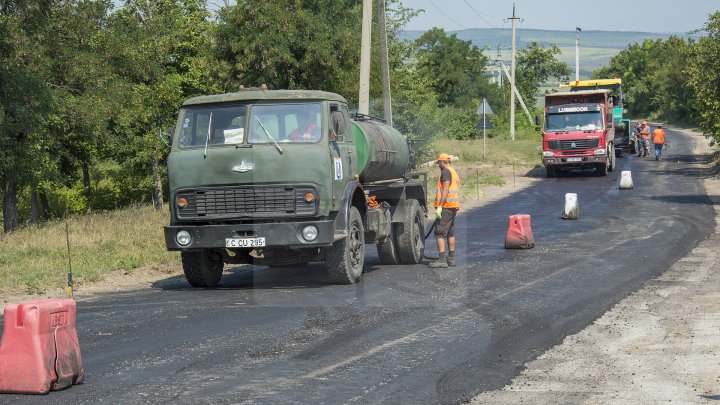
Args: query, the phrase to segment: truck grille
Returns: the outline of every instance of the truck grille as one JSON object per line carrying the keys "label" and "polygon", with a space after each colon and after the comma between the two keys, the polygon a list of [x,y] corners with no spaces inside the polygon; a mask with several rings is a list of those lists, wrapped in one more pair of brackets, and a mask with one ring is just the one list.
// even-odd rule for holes
{"label": "truck grille", "polygon": [[185,208],[177,208],[177,217],[183,219],[208,219],[217,218],[306,216],[315,214],[316,204],[304,202],[304,195],[309,192],[317,192],[311,187],[279,186],[237,186],[239,187],[203,188],[188,190],[181,190],[177,192],[175,201],[182,196],[188,201]]}
{"label": "truck grille", "polygon": [[555,150],[582,150],[586,149],[597,148],[599,144],[599,139],[583,139],[581,140],[560,140],[548,141],[548,145],[550,149]]}

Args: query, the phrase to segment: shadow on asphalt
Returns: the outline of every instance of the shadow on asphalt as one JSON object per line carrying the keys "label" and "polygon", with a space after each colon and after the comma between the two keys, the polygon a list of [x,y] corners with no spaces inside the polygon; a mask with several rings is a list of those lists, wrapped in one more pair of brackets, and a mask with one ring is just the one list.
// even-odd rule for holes
{"label": "shadow on asphalt", "polygon": [[[251,290],[274,289],[323,288],[338,285],[329,278],[327,267],[322,263],[311,263],[305,266],[290,266],[272,267],[257,265],[238,265],[225,270],[218,286],[205,289],[214,290]],[[202,290],[203,288],[191,287],[183,276],[174,276],[154,282],[151,288],[167,291]],[[365,262],[364,275],[381,269],[371,255]]]}

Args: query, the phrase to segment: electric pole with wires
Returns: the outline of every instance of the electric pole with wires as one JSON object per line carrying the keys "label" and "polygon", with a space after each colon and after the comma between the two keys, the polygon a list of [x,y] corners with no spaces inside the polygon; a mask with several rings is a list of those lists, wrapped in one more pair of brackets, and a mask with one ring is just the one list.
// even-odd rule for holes
{"label": "electric pole with wires", "polygon": [[513,13],[509,20],[511,21],[512,31],[511,65],[510,85],[511,89],[510,95],[510,130],[511,138],[514,142],[515,138],[515,95],[512,89],[515,88],[515,70],[516,48],[516,44],[515,21],[521,19],[515,15],[515,5],[513,2]]}

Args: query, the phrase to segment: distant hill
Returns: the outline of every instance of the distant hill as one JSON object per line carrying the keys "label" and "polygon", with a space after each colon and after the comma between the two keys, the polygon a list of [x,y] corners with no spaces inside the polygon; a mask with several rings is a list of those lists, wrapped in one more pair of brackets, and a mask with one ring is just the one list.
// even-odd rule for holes
{"label": "distant hill", "polygon": [[[641,43],[646,39],[666,39],[672,35],[685,36],[685,34],[677,33],[662,34],[649,32],[588,30],[580,32],[580,55],[581,77],[586,78],[590,76],[595,69],[607,65],[612,56],[627,48],[631,43]],[[549,46],[554,44],[561,48],[562,53],[560,59],[568,64],[573,72],[575,64],[575,45],[576,35],[575,31],[544,30],[532,29],[516,29],[516,48],[521,49],[527,47],[530,43],[535,42],[542,46]],[[485,50],[485,54],[493,60],[496,58],[498,45],[501,45],[501,58],[508,62],[510,58],[510,49],[512,34],[510,29],[470,29],[455,31],[448,31],[448,34],[456,34],[459,39],[472,41],[474,45]],[[413,41],[421,36],[425,31],[411,30],[401,32],[400,38]]]}

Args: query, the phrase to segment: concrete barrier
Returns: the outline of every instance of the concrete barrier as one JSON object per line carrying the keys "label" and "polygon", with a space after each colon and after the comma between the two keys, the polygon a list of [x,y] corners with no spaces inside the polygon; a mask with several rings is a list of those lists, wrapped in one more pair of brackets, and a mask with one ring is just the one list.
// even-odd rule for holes
{"label": "concrete barrier", "polygon": [[577,194],[573,193],[565,193],[565,204],[563,213],[562,218],[565,219],[575,219],[575,220],[579,219],[580,214],[579,205]]}
{"label": "concrete barrier", "polygon": [[531,216],[524,214],[509,215],[508,222],[508,230],[506,235],[505,244],[505,249],[529,249],[535,246],[534,236],[533,235],[531,225]]}

